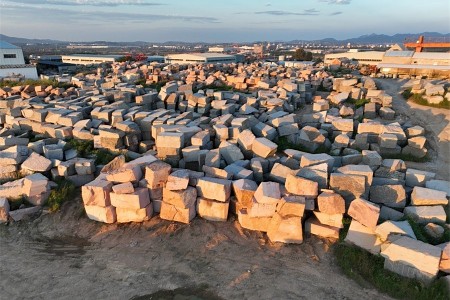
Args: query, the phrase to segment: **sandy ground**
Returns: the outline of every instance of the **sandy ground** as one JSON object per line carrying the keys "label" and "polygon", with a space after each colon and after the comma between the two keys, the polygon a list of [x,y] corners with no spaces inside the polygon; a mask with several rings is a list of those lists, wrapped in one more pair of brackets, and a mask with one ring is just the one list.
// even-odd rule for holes
{"label": "sandy ground", "polygon": [[342,274],[333,262],[328,243],[315,238],[308,238],[303,245],[271,244],[263,234],[244,230],[232,217],[227,222],[215,223],[196,218],[190,225],[176,224],[155,218],[142,224],[106,225],[89,220],[84,216],[80,198],[63,206],[60,212],[42,216],[37,219],[0,227],[0,299],[128,299],[153,293],[160,290],[190,287],[208,286],[207,291],[224,299],[390,299],[374,290],[363,288]]}
{"label": "sandy ground", "polygon": [[[243,230],[233,217],[222,223],[214,223],[197,218],[189,225],[176,224],[155,218],[142,224],[108,225],[95,222],[85,217],[80,198],[78,198],[63,206],[60,212],[44,215],[36,219],[13,224],[0,226],[0,299],[130,299],[137,296],[144,296],[163,290],[171,290],[183,287],[205,290],[211,294],[203,298],[245,299],[390,299],[371,288],[364,288],[343,275],[333,261],[329,243],[313,237],[306,239],[303,245],[286,245],[270,243],[264,234]],[[439,156],[434,152],[433,161],[417,165],[422,169],[436,171],[441,178],[448,178],[449,115],[447,111],[418,106],[404,101],[398,94],[401,84],[391,80],[376,80],[388,93],[394,96],[394,107],[400,114],[413,116],[411,123],[425,126],[433,149],[439,150]],[[147,299],[157,299],[148,295]]]}

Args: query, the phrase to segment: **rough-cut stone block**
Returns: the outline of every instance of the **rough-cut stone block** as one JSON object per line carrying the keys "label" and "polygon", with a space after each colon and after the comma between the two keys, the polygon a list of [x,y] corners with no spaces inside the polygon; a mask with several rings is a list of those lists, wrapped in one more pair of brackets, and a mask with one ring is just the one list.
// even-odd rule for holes
{"label": "rough-cut stone block", "polygon": [[351,202],[348,212],[348,215],[352,217],[352,218],[368,228],[375,229],[377,224],[380,212],[380,207],[370,202],[363,199],[356,199]]}
{"label": "rough-cut stone block", "polygon": [[189,183],[189,171],[187,170],[177,170],[169,175],[166,183],[165,188],[171,190],[182,190],[186,189]]}
{"label": "rough-cut stone block", "polygon": [[315,235],[320,237],[327,238],[339,239],[339,228],[334,227],[322,224],[315,218],[311,217],[311,218],[307,219],[305,223],[305,232],[311,234]]}
{"label": "rough-cut stone block", "polygon": [[256,138],[253,143],[251,148],[254,153],[259,156],[265,158],[271,156],[276,153],[278,145],[269,140],[265,138]]}
{"label": "rough-cut stone block", "polygon": [[285,187],[288,192],[293,194],[300,195],[307,197],[311,197],[313,198],[317,197],[318,193],[318,183],[316,182],[289,174],[288,175],[286,181]]}
{"label": "rough-cut stone block", "polygon": [[237,212],[239,224],[244,228],[250,230],[256,231],[267,232],[270,223],[272,218],[272,216],[268,217],[258,217],[256,218],[252,217],[248,214],[246,209],[242,209]]}
{"label": "rough-cut stone block", "polygon": [[381,249],[382,242],[375,233],[373,228],[369,228],[363,225],[356,220],[352,220],[345,240],[347,242],[353,244],[370,252],[374,254],[379,254]]}
{"label": "rough-cut stone block", "polygon": [[110,193],[111,203],[112,206],[116,207],[132,209],[141,209],[147,207],[150,203],[149,193],[147,188],[136,188],[134,193],[128,194],[124,194]]}
{"label": "rough-cut stone block", "polygon": [[313,212],[319,222],[322,224],[338,228],[343,228],[343,222],[342,224],[343,214],[328,214],[316,211]]}
{"label": "rough-cut stone block", "polygon": [[419,223],[427,223],[432,222],[445,223],[447,216],[443,207],[438,205],[434,206],[409,206],[404,209],[404,213]]}
{"label": "rough-cut stone block", "polygon": [[300,196],[294,196],[290,195],[292,196],[286,196],[284,197],[278,202],[276,212],[282,216],[294,216],[303,217],[306,206],[306,201],[304,197]]}
{"label": "rough-cut stone block", "polygon": [[97,179],[83,186],[82,187],[82,196],[83,202],[86,207],[86,205],[106,207],[111,205],[110,198],[110,193],[112,189],[113,184],[110,182],[97,177]]}
{"label": "rough-cut stone block", "polygon": [[160,211],[160,218],[166,220],[179,222],[187,224],[194,218],[196,214],[196,210],[195,201],[189,206],[184,208],[182,207],[178,207],[169,203],[162,201]]}
{"label": "rough-cut stone block", "polygon": [[167,203],[175,206],[178,208],[187,208],[191,207],[196,204],[195,203],[197,198],[197,191],[195,188],[191,187],[187,187],[187,189],[183,190],[172,191],[165,188],[163,190],[163,201]]}
{"label": "rough-cut stone block", "polygon": [[435,173],[426,171],[418,170],[410,168],[409,167],[406,171],[406,185],[410,187],[418,186],[423,187],[425,186],[426,181],[430,180],[435,178]]}
{"label": "rough-cut stone block", "polygon": [[149,188],[154,189],[163,187],[167,181],[169,175],[172,169],[170,165],[164,162],[160,161],[156,161],[145,167],[145,178],[147,182]]}
{"label": "rough-cut stone block", "polygon": [[414,239],[416,239],[416,237],[413,230],[408,221],[386,221],[376,227],[375,232],[377,235],[381,240],[381,241],[386,242],[391,235],[401,235],[408,236]]}
{"label": "rough-cut stone block", "polygon": [[278,183],[274,182],[262,182],[259,186],[257,190],[255,192],[254,197],[258,203],[267,204],[272,204],[277,203],[281,199],[280,186]]}
{"label": "rough-cut stone block", "polygon": [[8,221],[8,219],[10,208],[8,200],[5,198],[0,198],[0,223],[4,223]]}
{"label": "rough-cut stone block", "polygon": [[258,187],[257,183],[251,180],[245,179],[241,179],[233,181],[232,186],[233,186],[233,190],[237,200],[243,207],[248,208],[250,207],[253,201],[252,200],[254,194]]}
{"label": "rough-cut stone block", "polygon": [[423,205],[447,205],[448,201],[446,197],[448,195],[444,192],[435,190],[416,186],[416,188],[415,186],[411,195],[411,205],[416,205],[414,206]]}
{"label": "rough-cut stone block", "polygon": [[150,204],[146,207],[141,209],[134,209],[116,207],[117,222],[119,223],[138,222],[143,222],[148,220],[152,217],[153,213],[153,206],[154,205]]}
{"label": "rough-cut stone block", "polygon": [[406,192],[404,187],[400,184],[395,184],[391,185],[370,186],[370,201],[388,206],[394,208],[401,208],[405,207],[406,203]]}
{"label": "rough-cut stone block", "polygon": [[106,178],[108,181],[121,183],[130,182],[135,181],[133,182],[139,181],[142,177],[142,172],[140,167],[138,166],[134,166],[130,167],[123,167],[119,169],[112,171],[108,173]]}
{"label": "rough-cut stone block", "polygon": [[197,185],[198,196],[222,202],[226,202],[229,198],[231,194],[231,181],[222,179],[215,178],[203,177],[198,180]]}
{"label": "rough-cut stone block", "polygon": [[381,255],[386,258],[384,267],[389,270],[397,273],[405,277],[414,278],[425,281],[429,281],[435,277],[439,270],[439,265],[441,254],[441,249],[437,247],[405,236],[406,237],[401,237],[392,242],[381,251]]}
{"label": "rough-cut stone block", "polygon": [[221,202],[204,198],[199,197],[197,200],[197,214],[201,217],[207,220],[212,221],[226,221],[228,216],[229,206],[229,201],[225,202]]}
{"label": "rough-cut stone block", "polygon": [[341,214],[345,213],[345,200],[339,194],[330,192],[323,192],[317,197],[318,207],[319,211],[328,214]]}
{"label": "rough-cut stone block", "polygon": [[112,188],[113,192],[117,194],[129,194],[134,193],[135,190],[133,184],[130,182],[126,182],[128,183],[117,184],[119,185],[114,185]]}
{"label": "rough-cut stone block", "polygon": [[303,233],[302,226],[301,217],[295,216],[283,216],[277,213],[272,217],[272,218],[268,226],[267,233],[269,239],[273,242],[292,243],[297,244],[301,244],[303,241]]}
{"label": "rough-cut stone block", "polygon": [[353,199],[366,196],[366,177],[359,175],[349,175],[337,173],[332,173],[330,176],[330,188],[343,197],[346,201],[346,203],[350,203]]}
{"label": "rough-cut stone block", "polygon": [[22,169],[34,172],[45,172],[49,170],[52,166],[52,162],[48,159],[34,152],[32,152],[30,156],[22,163],[21,167]]}
{"label": "rough-cut stone block", "polygon": [[115,223],[117,218],[116,215],[116,208],[111,206],[101,207],[102,206],[89,205],[85,205],[84,207],[87,215],[89,219],[96,221],[107,223],[112,224],[110,223]]}

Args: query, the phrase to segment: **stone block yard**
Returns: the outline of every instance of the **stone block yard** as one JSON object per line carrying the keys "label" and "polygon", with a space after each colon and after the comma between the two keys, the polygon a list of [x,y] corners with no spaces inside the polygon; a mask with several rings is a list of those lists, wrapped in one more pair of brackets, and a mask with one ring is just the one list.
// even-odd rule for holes
{"label": "stone block yard", "polygon": [[[89,288],[85,297],[128,299],[162,290],[203,285],[218,298],[274,299],[321,298],[382,299],[390,297],[369,286],[361,286],[345,277],[332,254],[335,245],[350,245],[382,262],[382,268],[425,287],[450,279],[450,190],[448,156],[448,112],[443,120],[441,133],[429,127],[433,120],[423,121],[424,113],[406,105],[399,95],[401,84],[364,77],[335,78],[323,70],[289,68],[258,63],[249,64],[169,66],[125,62],[98,69],[96,73],[71,77],[72,87],[42,86],[15,86],[0,88],[0,224],[0,280],[0,286],[8,298],[20,298],[19,292],[27,291],[30,298],[78,298],[77,290]],[[409,84],[430,97],[449,98],[449,83],[411,79]],[[160,91],[152,86],[160,82]],[[441,110],[433,108],[437,117]]]}

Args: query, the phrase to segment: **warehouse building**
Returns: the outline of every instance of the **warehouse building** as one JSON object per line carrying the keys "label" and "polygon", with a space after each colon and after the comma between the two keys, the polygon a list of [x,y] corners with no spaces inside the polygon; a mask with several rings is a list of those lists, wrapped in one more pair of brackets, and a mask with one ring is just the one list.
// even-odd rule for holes
{"label": "warehouse building", "polygon": [[340,53],[334,53],[326,54],[324,60],[325,65],[329,65],[333,63],[337,59],[341,60],[343,59],[348,60],[352,60],[357,61],[359,65],[378,65],[382,60],[385,52],[381,51],[361,51],[351,50],[351,51]]}
{"label": "warehouse building", "polygon": [[26,64],[24,59],[23,52],[21,48],[9,43],[4,41],[0,41],[0,77],[5,79],[14,78],[21,78],[23,77],[27,79],[37,79],[38,77],[37,71],[35,65]]}
{"label": "warehouse building", "polygon": [[92,65],[104,63],[111,63],[115,62],[118,58],[123,57],[120,55],[104,55],[82,54],[74,54],[72,55],[62,55],[62,61],[63,63],[67,63],[81,65]]}
{"label": "warehouse building", "polygon": [[187,53],[185,54],[179,54],[167,55],[165,59],[165,63],[176,64],[174,63],[183,64],[197,64],[214,63],[212,64],[221,63],[235,63],[237,58],[233,55],[231,55],[216,53]]}

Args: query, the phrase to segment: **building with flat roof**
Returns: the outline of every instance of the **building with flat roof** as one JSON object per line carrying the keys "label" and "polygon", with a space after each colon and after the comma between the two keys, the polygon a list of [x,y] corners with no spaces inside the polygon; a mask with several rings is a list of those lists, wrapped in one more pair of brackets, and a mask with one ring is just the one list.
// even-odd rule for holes
{"label": "building with flat roof", "polygon": [[119,55],[104,55],[84,54],[73,54],[69,55],[63,55],[61,56],[62,60],[63,63],[67,63],[81,65],[86,65],[106,63],[112,63],[114,62],[119,58],[123,56]]}
{"label": "building with flat roof", "polygon": [[22,76],[28,79],[37,79],[38,77],[37,71],[35,66],[27,64],[25,62],[22,49],[12,44],[8,43],[4,41],[0,41],[0,77],[6,78],[9,77],[16,77],[14,76],[22,77]]}
{"label": "building with flat roof", "polygon": [[231,55],[216,53],[186,53],[184,54],[173,54],[165,56],[165,62],[172,64],[178,63],[179,64],[197,64],[214,63],[212,64],[219,63],[235,63],[237,58],[233,55]]}
{"label": "building with flat roof", "polygon": [[385,53],[384,51],[360,51],[362,52],[354,51],[350,51],[342,53],[331,53],[325,55],[324,62],[327,65],[331,65],[334,60],[338,59],[343,60],[341,59],[352,60],[357,61],[359,65],[378,65],[382,60]]}

